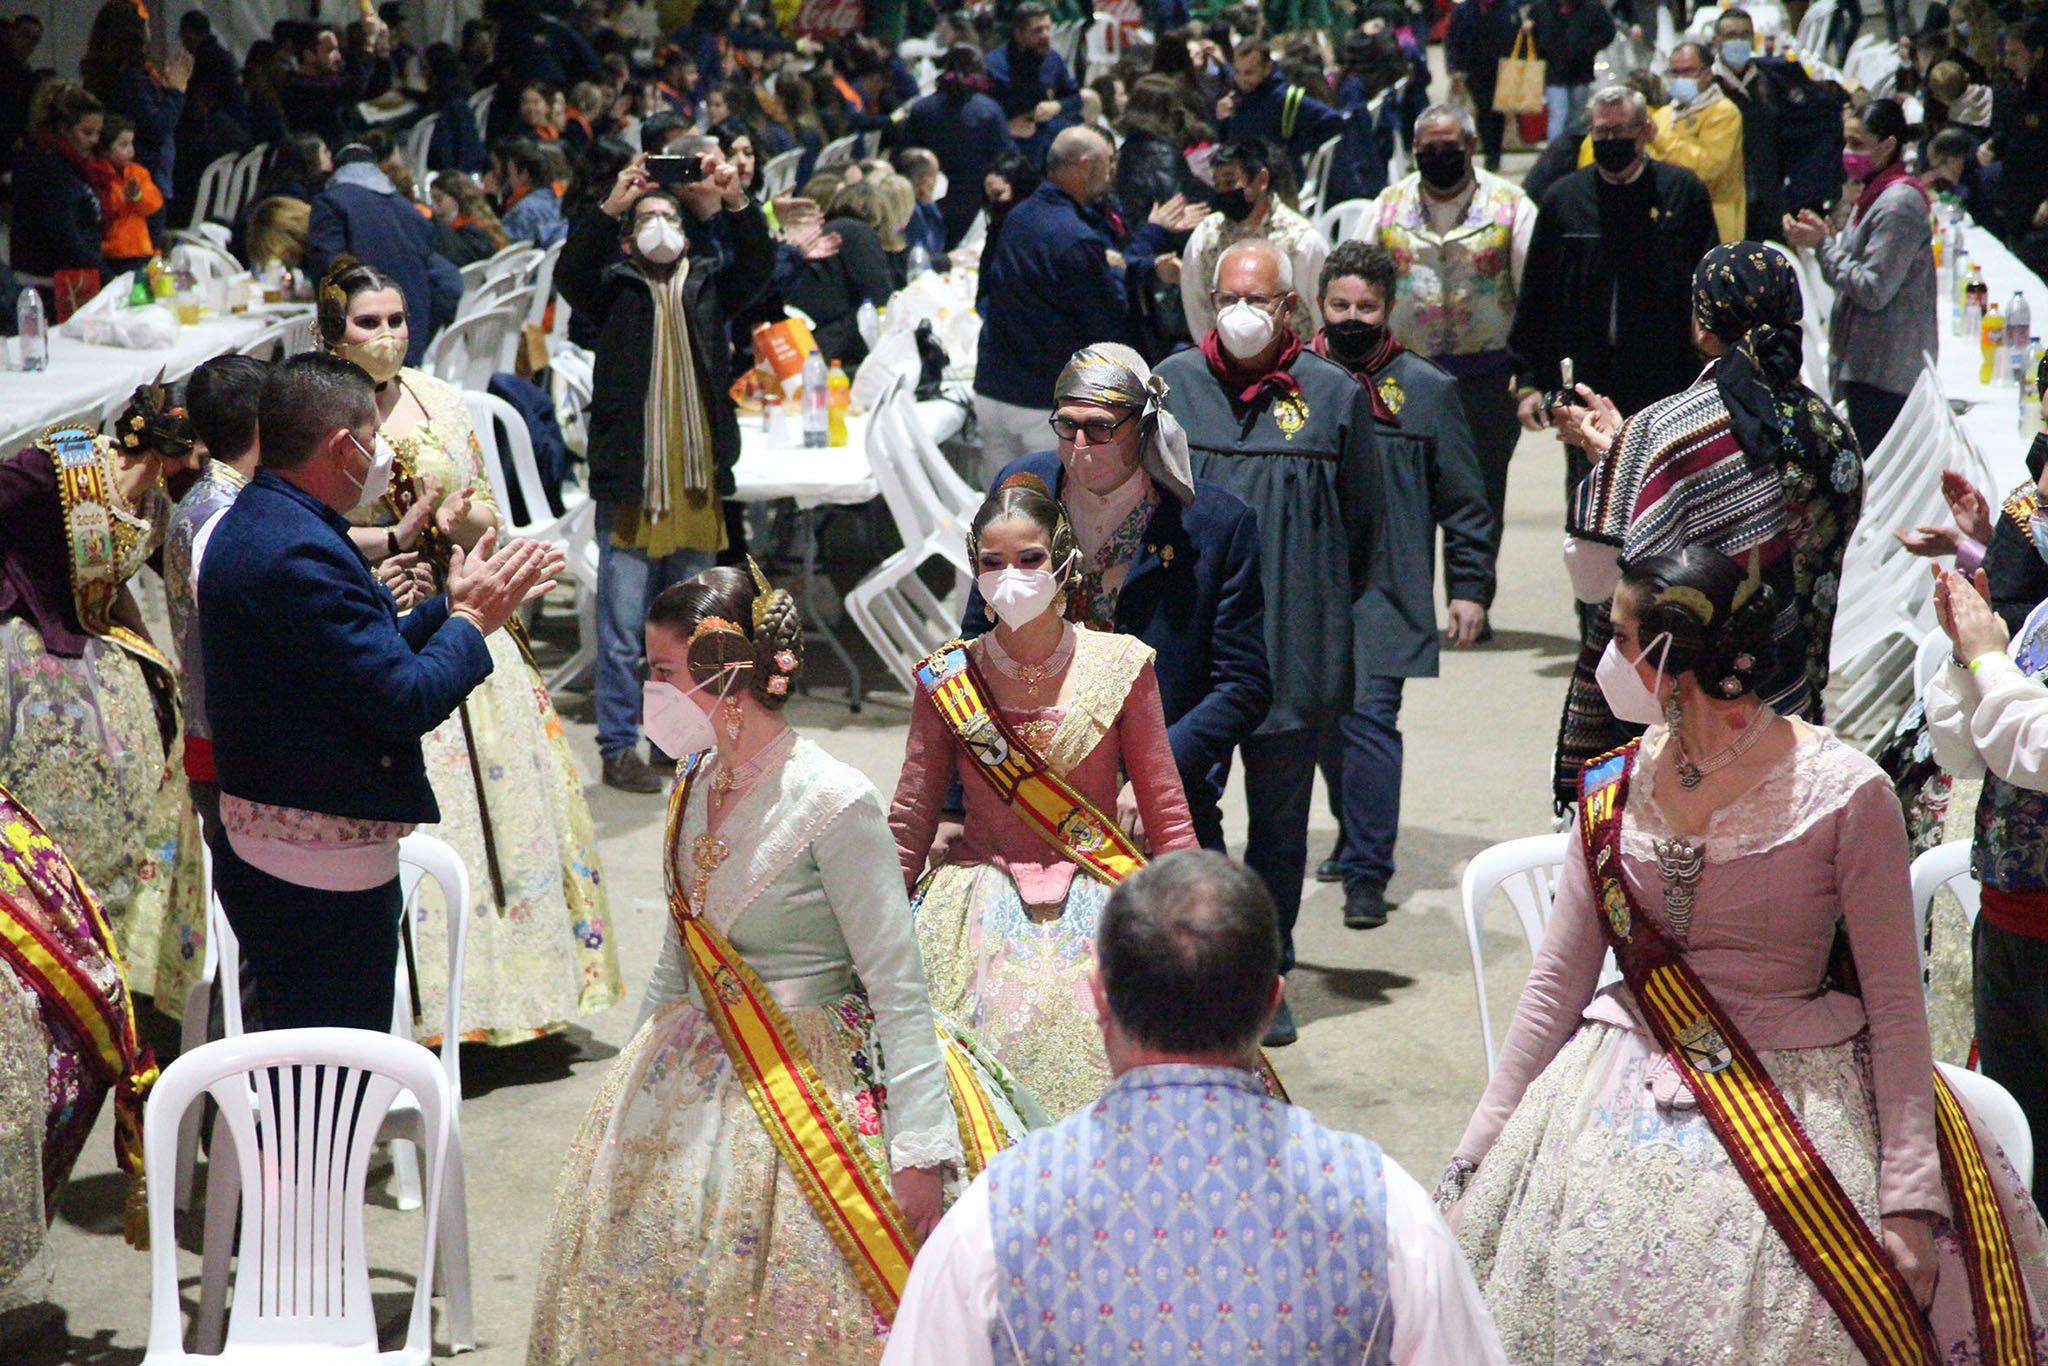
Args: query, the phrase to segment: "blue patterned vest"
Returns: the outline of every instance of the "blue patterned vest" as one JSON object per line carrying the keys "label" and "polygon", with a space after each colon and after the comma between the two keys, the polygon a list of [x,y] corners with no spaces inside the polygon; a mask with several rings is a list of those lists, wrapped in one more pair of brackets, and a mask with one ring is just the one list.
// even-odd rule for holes
{"label": "blue patterned vest", "polygon": [[202,653],[192,552],[197,534],[214,514],[230,505],[246,482],[229,464],[211,459],[173,509],[163,548],[163,570],[169,618],[177,651],[185,733],[188,739],[211,737],[204,704]]}
{"label": "blue patterned vest", "polygon": [[[2019,788],[1987,771],[1976,811],[1971,871],[1988,889],[2019,894],[2048,892],[2048,794]],[[2007,651],[2028,677],[2048,676],[2048,604],[2037,606],[2013,637]]]}
{"label": "blue patterned vest", "polygon": [[1101,1100],[1049,1128],[1033,1132],[991,1161],[988,1188],[998,1269],[998,1316],[991,1333],[996,1359],[1034,1362],[1386,1362],[1392,1341],[1381,1154],[1369,1140],[1320,1127],[1307,1111],[1266,1098],[1255,1075],[1242,1070],[1177,1064],[1136,1068],[1115,1081]]}

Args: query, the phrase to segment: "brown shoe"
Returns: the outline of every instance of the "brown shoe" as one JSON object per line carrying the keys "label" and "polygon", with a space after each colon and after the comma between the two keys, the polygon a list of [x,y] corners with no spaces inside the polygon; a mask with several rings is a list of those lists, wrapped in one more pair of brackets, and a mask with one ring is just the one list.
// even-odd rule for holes
{"label": "brown shoe", "polygon": [[604,758],[602,779],[605,785],[623,791],[642,794],[655,794],[664,790],[661,776],[641,758],[637,750],[629,750]]}

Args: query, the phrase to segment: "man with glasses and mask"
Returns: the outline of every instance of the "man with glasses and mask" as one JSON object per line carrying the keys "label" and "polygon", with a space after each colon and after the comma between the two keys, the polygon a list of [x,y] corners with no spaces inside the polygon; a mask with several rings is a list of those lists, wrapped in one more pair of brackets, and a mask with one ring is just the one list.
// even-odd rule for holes
{"label": "man with glasses and mask", "polygon": [[1416,170],[1384,190],[1363,223],[1359,236],[1390,251],[1398,267],[1388,322],[1395,340],[1410,351],[1428,358],[1454,378],[1493,519],[1492,546],[1498,548],[1510,459],[1520,438],[1513,379],[1515,360],[1507,345],[1538,210],[1519,186],[1474,164],[1480,141],[1472,110],[1459,104],[1438,104],[1423,111],[1413,130]]}
{"label": "man with glasses and mask", "polygon": [[[1693,171],[1709,191],[1720,241],[1741,241],[1748,225],[1743,115],[1713,78],[1710,53],[1704,44],[1688,41],[1677,44],[1668,56],[1665,78],[1670,103],[1652,113],[1655,133],[1648,147],[1649,157]],[[1591,138],[1581,148],[1580,166],[1592,165],[1594,148]]]}
{"label": "man with glasses and mask", "polygon": [[[1101,342],[1073,353],[1054,387],[1050,429],[1058,448],[1022,456],[999,471],[992,489],[1023,473],[1041,479],[1067,512],[1081,559],[1067,583],[1067,617],[1081,626],[1135,636],[1155,650],[1153,663],[1169,738],[1200,844],[1223,850],[1220,802],[1232,751],[1255,731],[1267,712],[1272,688],[1266,652],[1258,520],[1246,503],[1221,485],[1192,475],[1187,435],[1163,406],[1169,390],[1133,348]],[[991,629],[978,585],[971,589],[962,624],[963,639]],[[1115,812],[1128,833],[1141,836],[1134,794],[1127,783]]]}
{"label": "man with glasses and mask", "polygon": [[[1185,429],[1195,477],[1222,485],[1251,505],[1260,526],[1267,659],[1273,676],[1273,697],[1264,722],[1242,745],[1249,809],[1244,861],[1265,881],[1278,911],[1285,972],[1293,963],[1291,931],[1298,914],[1307,859],[1307,831],[1319,733],[1353,705],[1352,605],[1367,588],[1383,517],[1384,499],[1368,398],[1345,368],[1313,352],[1294,328],[1296,281],[1288,255],[1271,243],[1254,237],[1224,251],[1211,285],[1216,324],[1191,348],[1167,358],[1154,373],[1168,385],[1163,407]],[[1284,1001],[1265,1040],[1270,1047],[1293,1042],[1297,1031]]]}
{"label": "man with glasses and mask", "polygon": [[[1656,131],[1643,96],[1625,86],[1609,86],[1591,100],[1589,141],[1594,162],[1552,184],[1542,197],[1509,342],[1519,365],[1518,416],[1527,430],[1549,426],[1548,397],[1563,386],[1562,362],[1573,361],[1575,381],[1611,398],[1625,416],[1691,385],[1702,364],[1691,337],[1691,278],[1699,258],[1719,240],[1709,192],[1693,172],[1646,154]],[[1567,499],[1590,467],[1582,451],[1567,446]]]}
{"label": "man with glasses and mask", "polygon": [[594,697],[604,783],[619,790],[652,794],[665,784],[639,754],[642,633],[648,607],[664,588],[709,569],[732,542],[722,498],[733,491],[741,434],[728,392],[730,360],[725,321],[760,298],[773,276],[775,252],[763,214],[710,140],[685,140],[678,150],[699,157],[702,179],[676,189],[655,185],[641,155],[622,169],[607,197],[572,224],[555,276],[570,307],[598,323],[587,470],[599,536],[598,643]]}
{"label": "man with glasses and mask", "polygon": [[[1287,254],[1295,280],[1316,280],[1331,246],[1316,227],[1277,197],[1272,168],[1276,152],[1272,144],[1256,136],[1222,143],[1211,160],[1215,210],[1196,226],[1177,264],[1162,257],[1157,273],[1168,283],[1192,281],[1195,287],[1183,288],[1181,296],[1190,338],[1200,339],[1214,327],[1215,313],[1203,284],[1211,279],[1224,252],[1237,242],[1255,238],[1266,240]],[[1311,299],[1297,298],[1289,319],[1297,336],[1312,337],[1321,323]]]}
{"label": "man with glasses and mask", "polygon": [[204,681],[223,837],[214,841],[213,881],[253,979],[264,1027],[339,1026],[384,1031],[390,1027],[399,939],[398,840],[416,826],[440,820],[420,744],[493,669],[486,641],[524,603],[548,591],[563,567],[560,553],[540,541],[497,542],[488,531],[472,553],[454,549],[444,594],[415,605],[404,619],[349,536],[348,510],[383,496],[394,454],[379,435],[371,378],[352,361],[312,352],[283,361],[265,377],[258,409],[260,467],[211,530],[198,588]]}
{"label": "man with glasses and mask", "polygon": [[1452,377],[1396,340],[1388,325],[1398,270],[1394,256],[1379,245],[1350,241],[1339,246],[1324,267],[1317,292],[1325,324],[1309,348],[1339,363],[1357,379],[1371,403],[1382,492],[1382,531],[1372,584],[1352,609],[1354,701],[1345,714],[1323,733],[1320,762],[1340,835],[1333,856],[1318,869],[1318,880],[1344,883],[1346,927],[1369,930],[1385,923],[1398,827],[1403,750],[1398,718],[1405,678],[1436,676],[1439,652],[1434,590],[1438,528],[1442,529],[1448,620],[1443,636],[1460,649],[1481,640],[1494,592],[1497,528],[1485,498],[1463,411]]}

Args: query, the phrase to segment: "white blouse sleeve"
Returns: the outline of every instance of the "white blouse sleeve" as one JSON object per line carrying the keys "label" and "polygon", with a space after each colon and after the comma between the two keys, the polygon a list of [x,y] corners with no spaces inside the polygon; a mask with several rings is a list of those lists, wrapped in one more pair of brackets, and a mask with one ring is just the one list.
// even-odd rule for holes
{"label": "white blouse sleeve", "polygon": [[870,788],[825,827],[812,846],[826,896],[873,1010],[886,1066],[888,1132],[892,1167],[897,1170],[960,1162],[963,1153],[930,1006],[928,990],[894,843],[877,795]]}
{"label": "white blouse sleeve", "polygon": [[917,1252],[881,1366],[993,1366],[992,1328],[996,1324],[998,1268],[985,1172],[973,1180]]}
{"label": "white blouse sleeve", "polygon": [[1964,778],[1986,770],[2019,788],[2048,792],[2048,687],[2040,680],[2028,677],[2008,655],[1996,653],[1979,657],[1973,670],[1948,665],[1927,690],[1928,717],[1936,754],[1944,768]]}
{"label": "white blouse sleeve", "polygon": [[1381,1156],[1386,1202],[1389,1298],[1394,1320],[1392,1359],[1396,1366],[1427,1366],[1432,1363],[1459,1363],[1463,1366],[1506,1366],[1507,1359],[1485,1302],[1456,1239],[1422,1187],[1391,1158]]}
{"label": "white blouse sleeve", "polygon": [[632,1032],[636,1035],[654,1014],[667,1005],[687,995],[690,987],[690,974],[683,960],[683,952],[673,920],[665,917],[662,945],[647,982],[638,1016]]}

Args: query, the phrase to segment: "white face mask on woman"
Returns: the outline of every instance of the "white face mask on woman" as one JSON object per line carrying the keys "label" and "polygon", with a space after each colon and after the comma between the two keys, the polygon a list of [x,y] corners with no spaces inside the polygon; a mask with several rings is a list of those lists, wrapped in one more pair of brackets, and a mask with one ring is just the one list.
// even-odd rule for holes
{"label": "white face mask on woman", "polygon": [[[1671,636],[1663,632],[1647,644],[1634,662],[1625,658],[1614,639],[1610,639],[1596,667],[1596,681],[1615,718],[1620,721],[1647,726],[1664,720],[1663,708],[1660,698],[1665,678],[1665,660],[1668,656]],[[1637,665],[1661,645],[1663,649],[1654,687],[1643,684]]]}
{"label": "white face mask on woman", "polygon": [[999,620],[1014,630],[1029,624],[1049,609],[1060,588],[1057,574],[1046,570],[1012,567],[982,572],[976,580],[984,601]]}
{"label": "white face mask on woman", "polygon": [[643,684],[643,732],[654,745],[672,758],[679,758],[712,748],[715,742],[715,734],[710,717],[695,695],[702,688],[694,688],[687,693],[665,680],[649,680]]}
{"label": "white face mask on woman", "polygon": [[1223,350],[1235,359],[1244,360],[1257,355],[1272,342],[1278,326],[1274,317],[1261,308],[1241,300],[1222,310],[1217,318],[1216,327]]}

